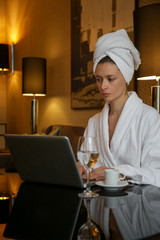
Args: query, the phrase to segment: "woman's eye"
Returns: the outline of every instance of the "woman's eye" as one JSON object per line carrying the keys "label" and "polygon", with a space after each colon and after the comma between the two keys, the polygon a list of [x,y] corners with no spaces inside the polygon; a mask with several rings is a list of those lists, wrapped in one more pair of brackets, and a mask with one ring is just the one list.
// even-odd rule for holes
{"label": "woman's eye", "polygon": [[115,80],[115,78],[108,78],[108,82],[109,80],[110,82]]}
{"label": "woman's eye", "polygon": [[102,82],[102,79],[100,78],[96,78],[97,83],[98,82]]}

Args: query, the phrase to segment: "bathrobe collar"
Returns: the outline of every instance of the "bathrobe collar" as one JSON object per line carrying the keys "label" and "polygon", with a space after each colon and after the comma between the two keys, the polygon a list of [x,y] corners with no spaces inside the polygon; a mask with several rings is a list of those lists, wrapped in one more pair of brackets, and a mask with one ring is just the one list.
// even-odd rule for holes
{"label": "bathrobe collar", "polygon": [[[138,114],[141,112],[142,106],[142,101],[137,95],[135,92],[128,92],[129,96],[123,108],[122,112],[118,121],[111,140],[110,147],[110,153],[114,153],[115,156],[116,152],[120,151],[120,145],[122,140],[128,132],[130,129],[132,125],[132,122],[136,119]],[[100,123],[101,127],[102,125],[101,131],[104,131],[105,128],[106,130],[105,134],[104,132],[100,133],[103,134],[100,136],[104,136],[104,142],[107,142],[108,148],[109,146],[109,134],[108,119],[109,109],[109,105],[106,103],[102,111]]]}

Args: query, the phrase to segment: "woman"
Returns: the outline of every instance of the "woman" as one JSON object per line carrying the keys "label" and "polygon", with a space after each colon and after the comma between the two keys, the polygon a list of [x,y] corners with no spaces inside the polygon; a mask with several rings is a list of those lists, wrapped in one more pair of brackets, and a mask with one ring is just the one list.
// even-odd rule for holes
{"label": "woman", "polygon": [[151,184],[160,186],[160,117],[158,112],[153,108],[143,103],[142,101],[135,92],[127,92],[127,86],[130,82],[133,76],[134,70],[137,70],[141,62],[139,55],[139,53],[129,38],[126,31],[122,29],[105,35],[98,39],[96,46],[95,46],[93,71],[95,76],[98,88],[106,103],[102,111],[91,118],[85,131],[84,136],[96,136],[100,155],[99,160],[95,165],[94,168],[89,178],[99,180],[104,179],[104,169],[109,168],[113,168],[119,170],[119,172],[127,177],[132,179],[138,183]]}

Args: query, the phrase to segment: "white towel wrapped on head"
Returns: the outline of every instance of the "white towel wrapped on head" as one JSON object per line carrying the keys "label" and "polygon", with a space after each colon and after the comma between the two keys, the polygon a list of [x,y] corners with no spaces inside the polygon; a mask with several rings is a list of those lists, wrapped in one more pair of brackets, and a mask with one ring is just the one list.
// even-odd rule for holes
{"label": "white towel wrapped on head", "polygon": [[122,29],[115,32],[113,32],[106,34],[99,38],[95,46],[94,56],[93,60],[94,64],[93,67],[93,71],[95,74],[96,67],[99,62],[103,57],[108,56],[114,61],[124,77],[127,84],[129,84],[133,76],[134,70],[137,70],[140,64],[141,64],[140,55],[138,51],[128,36],[126,30]]}

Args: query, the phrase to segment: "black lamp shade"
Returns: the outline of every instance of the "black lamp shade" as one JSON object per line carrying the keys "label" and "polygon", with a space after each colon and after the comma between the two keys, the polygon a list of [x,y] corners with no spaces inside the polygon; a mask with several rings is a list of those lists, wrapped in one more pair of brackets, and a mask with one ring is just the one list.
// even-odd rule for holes
{"label": "black lamp shade", "polygon": [[3,70],[9,70],[9,48],[8,44],[0,44],[0,68],[1,72]]}
{"label": "black lamp shade", "polygon": [[45,95],[46,93],[46,59],[42,58],[34,57],[26,57],[22,59],[22,94],[25,95]]}
{"label": "black lamp shade", "polygon": [[153,5],[148,5],[143,7],[137,8],[134,12],[134,25],[135,41],[135,45],[139,51],[140,53],[142,63],[141,64],[137,72],[137,77],[141,77],[152,76],[154,75],[159,76],[160,74],[160,4],[151,4]]}

